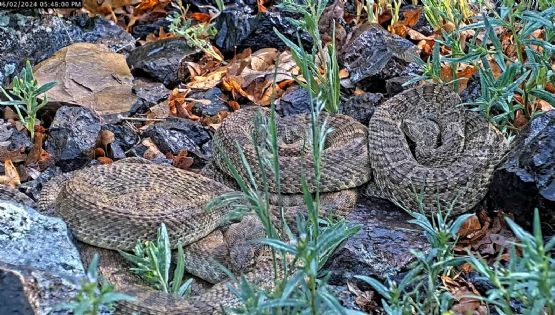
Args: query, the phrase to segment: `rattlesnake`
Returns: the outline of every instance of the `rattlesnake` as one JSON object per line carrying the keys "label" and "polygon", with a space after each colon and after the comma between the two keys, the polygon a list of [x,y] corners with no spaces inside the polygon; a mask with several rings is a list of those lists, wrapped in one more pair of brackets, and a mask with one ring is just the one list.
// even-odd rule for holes
{"label": "rattlesnake", "polygon": [[477,113],[466,111],[460,107],[460,97],[447,86],[434,84],[409,89],[393,97],[379,107],[371,118],[369,125],[369,147],[371,167],[374,178],[368,193],[391,200],[410,210],[419,210],[420,206],[428,213],[434,213],[439,207],[444,210],[452,208],[451,214],[462,213],[474,207],[485,196],[494,169],[501,159],[507,147],[504,137],[490,124]]}
{"label": "rattlesnake", "polygon": [[[354,189],[369,180],[371,167],[379,194],[408,207],[415,207],[412,186],[424,186],[424,206],[431,207],[437,195],[442,203],[449,202],[462,188],[466,188],[456,205],[458,211],[467,210],[482,198],[493,169],[504,146],[501,136],[477,115],[465,112],[456,106],[461,101],[448,88],[434,85],[409,90],[393,98],[378,108],[370,122],[369,134],[365,127],[347,116],[322,114],[318,123],[326,122],[331,129],[325,141],[322,158],[321,190],[335,208],[348,207],[353,204]],[[96,246],[113,249],[131,249],[138,240],[154,239],[156,230],[162,222],[167,224],[173,247],[179,242],[193,245],[221,225],[230,209],[222,208],[207,212],[201,210],[210,199],[230,190],[226,186],[199,174],[151,164],[115,163],[82,170],[46,185],[43,191],[39,208],[55,208],[55,212],[64,218],[78,239]],[[299,200],[298,195],[303,191],[299,175],[304,174],[310,191],[314,192],[316,186],[308,126],[310,122],[310,115],[299,115],[277,119],[279,143],[281,182],[279,191],[275,176],[268,167],[260,168],[256,154],[256,149],[264,157],[272,158],[265,138],[257,138],[254,146],[251,136],[253,131],[268,128],[267,120],[254,120],[255,117],[268,117],[269,109],[241,109],[226,119],[216,133],[214,139],[216,150],[212,174],[221,173],[229,178],[231,172],[225,156],[236,166],[240,177],[248,181],[250,171],[244,167],[238,147],[244,152],[246,161],[251,165],[257,186],[261,188],[265,176],[270,192],[281,192],[293,200]],[[204,314],[218,312],[222,306],[234,306],[239,302],[227,289],[227,282],[216,285],[205,294],[185,300],[136,286],[124,286],[123,291],[139,296],[139,301],[121,303],[120,308],[125,313],[140,311],[146,314]],[[270,285],[273,270],[266,261],[247,276],[260,285]]]}
{"label": "rattlesnake", "polygon": [[[205,205],[216,196],[232,191],[227,186],[201,175],[175,168],[146,163],[137,159],[129,161],[119,161],[113,164],[96,166],[66,174],[46,184],[42,191],[39,209],[43,212],[55,213],[63,218],[79,241],[101,248],[131,250],[137,242],[155,239],[157,228],[165,222],[169,233],[173,249],[179,242],[185,246],[188,257],[187,269],[191,272],[191,256],[204,254],[202,248],[194,250],[195,246],[211,237],[211,233],[224,224],[231,208],[223,207],[204,212]],[[365,127],[346,116],[330,117],[326,121],[337,129],[329,133],[325,148],[324,167],[329,163],[331,169],[349,174],[342,179],[328,169],[322,175],[323,207],[338,210],[353,207],[356,200],[356,193],[351,190],[340,191],[364,184],[368,177],[367,136]],[[239,302],[227,289],[228,282],[216,284],[205,294],[185,300],[132,284],[115,283],[118,290],[138,296],[137,302],[120,302],[120,309],[124,312],[140,311],[145,314],[169,314],[173,313],[202,314],[218,312],[222,306],[233,306]],[[311,153],[303,151],[308,115],[296,118],[280,121],[280,136],[284,136],[289,143],[281,143],[281,156],[295,167],[301,168],[301,163],[307,162],[307,171],[310,189],[313,193],[315,183],[311,170]],[[299,180],[299,172],[284,164],[282,191],[289,193],[286,213],[302,211],[301,185],[294,182]],[[252,225],[225,232],[238,248],[236,252],[230,248],[231,261],[243,266],[252,253],[242,239],[254,236],[254,229]],[[248,137],[247,132],[241,136],[231,130],[234,125],[251,120],[257,110],[243,110],[226,119],[214,138],[215,142],[232,143],[229,139],[239,136],[240,141]],[[246,274],[248,278],[262,286],[269,285],[273,276],[273,271],[265,256],[258,258],[255,270]],[[242,142],[253,168],[256,162],[252,156],[252,143]],[[235,165],[239,165],[238,158],[230,148],[223,148]],[[197,272],[213,279],[220,276],[210,271],[202,270]],[[193,264],[197,269],[208,269],[207,265]],[[345,154],[351,154],[353,158],[343,161]],[[294,157],[304,152],[309,154],[303,157]],[[271,189],[275,192],[276,184],[270,184]],[[268,115],[268,109],[261,109]],[[287,216],[293,219],[294,213]],[[248,221],[244,219],[240,224]]]}

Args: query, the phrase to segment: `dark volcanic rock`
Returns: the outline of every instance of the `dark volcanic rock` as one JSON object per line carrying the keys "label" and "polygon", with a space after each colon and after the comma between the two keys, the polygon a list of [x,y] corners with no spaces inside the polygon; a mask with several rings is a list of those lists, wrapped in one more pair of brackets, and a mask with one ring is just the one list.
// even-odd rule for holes
{"label": "dark volcanic rock", "polygon": [[207,91],[192,92],[188,96],[188,98],[193,99],[193,104],[192,113],[198,116],[204,117],[205,116],[214,116],[223,111],[228,113],[231,109],[226,105],[227,97],[219,88],[215,87]]}
{"label": "dark volcanic rock", "polygon": [[495,171],[490,189],[489,201],[494,208],[514,213],[515,221],[526,228],[531,229],[534,208],[538,207],[545,234],[550,235],[555,234],[555,124],[555,110],[552,110],[532,121],[528,127],[519,135],[506,158]]}
{"label": "dark volcanic rock", "polygon": [[[208,160],[212,156],[211,147],[211,135],[208,128],[196,122],[181,118],[174,117],[153,125],[146,130],[143,134],[144,137],[150,137],[153,141],[164,154],[170,152],[175,155],[182,150],[186,150],[202,160],[202,164]],[[199,162],[197,158],[194,162]]]}
{"label": "dark volcanic rock", "polygon": [[8,151],[15,151],[24,152],[30,150],[33,144],[29,135],[26,130],[19,131],[10,123],[5,122],[3,119],[0,119],[0,153]]}
{"label": "dark volcanic rock", "polygon": [[298,114],[305,113],[310,113],[310,96],[308,92],[303,88],[299,86],[295,85],[288,88],[279,100],[276,101],[276,109],[277,113],[281,116],[285,116]]}
{"label": "dark volcanic rock", "polygon": [[[247,6],[228,6],[216,20],[216,27],[218,30],[215,40],[216,46],[224,53],[233,53],[235,50],[240,51],[246,48],[250,48],[254,51],[264,48],[276,48],[283,51],[287,46],[279,38],[274,31],[274,27],[281,33],[296,43],[298,42],[297,37],[297,28],[292,25],[287,19],[287,17],[295,18],[291,13],[274,11],[270,11],[256,15],[253,14],[253,10]],[[312,41],[306,32],[300,31],[300,37],[303,44],[306,48],[310,46]]]}
{"label": "dark volcanic rock", "polygon": [[99,132],[101,130],[100,119],[90,111],[81,107],[71,107],[63,106],[57,111],[52,124],[49,129],[49,136],[46,143],[46,149],[54,158],[57,165],[61,167],[64,172],[75,170],[81,168],[93,159],[95,144],[96,144]]}
{"label": "dark volcanic rock", "polygon": [[43,184],[49,180],[54,177],[62,174],[60,167],[52,165],[42,172],[36,179],[22,183],[17,189],[22,192],[34,200],[39,200],[41,189],[42,191]]}
{"label": "dark volcanic rock", "polygon": [[0,11],[0,85],[6,85],[11,77],[19,72],[26,60],[30,60],[33,65],[48,58],[60,49],[73,43],[80,42],[102,43],[107,45],[114,51],[127,47],[134,47],[134,38],[120,27],[102,18],[88,18],[86,14],[73,17],[68,20],[57,16],[48,14],[32,15],[31,10],[26,13],[7,11]]}
{"label": "dark volcanic rock", "polygon": [[198,54],[197,50],[188,46],[186,40],[182,38],[168,38],[148,43],[143,46],[137,47],[131,52],[127,58],[127,62],[135,75],[145,75],[158,81],[161,82],[169,88],[172,88],[188,78],[189,74],[185,67],[182,67],[182,62],[192,60]]}
{"label": "dark volcanic rock", "polygon": [[400,77],[396,77],[389,79],[386,80],[386,89],[387,95],[388,97],[392,97],[404,91],[404,90],[408,89],[417,85],[417,83],[414,83],[407,86],[402,86],[408,81],[414,77],[410,76],[402,76]]}
{"label": "dark volcanic rock", "polygon": [[374,112],[376,108],[383,100],[383,95],[379,93],[366,93],[359,95],[354,95],[352,96],[341,104],[340,111],[342,113],[350,116],[357,120],[366,126],[368,125],[370,119]]}
{"label": "dark volcanic rock", "polygon": [[461,94],[461,99],[462,103],[469,103],[474,101],[478,99],[481,95],[481,85],[478,76],[474,75],[469,81],[466,88],[465,88]]}
{"label": "dark volcanic rock", "polygon": [[393,35],[378,25],[370,24],[365,24],[354,31],[351,38],[345,45],[340,55],[340,60],[343,65],[349,71],[351,83],[359,83],[363,81],[369,87],[364,90],[369,91],[383,91],[385,88],[385,80],[395,77],[409,75],[419,68],[412,62],[419,54],[417,47],[409,41],[396,35]]}
{"label": "dark volcanic rock", "polygon": [[34,295],[31,295],[34,290],[33,286],[30,289],[27,285],[29,281],[25,279],[25,276],[18,272],[18,269],[4,264],[0,264],[0,302],[0,314],[13,314],[24,315],[28,314],[31,315],[35,314],[37,307],[30,302],[34,300]]}
{"label": "dark volcanic rock", "polygon": [[130,116],[134,115],[138,113],[142,114],[146,112],[150,107],[154,106],[168,98],[170,91],[162,83],[154,82],[150,82],[143,79],[136,79],[133,83],[133,93],[137,96],[137,100],[133,105],[130,111]]}
{"label": "dark volcanic rock", "polygon": [[374,198],[362,198],[353,212],[347,217],[348,221],[362,225],[361,232],[347,240],[346,244],[333,254],[325,268],[331,273],[330,284],[337,285],[344,285],[356,275],[370,276],[381,280],[394,276],[405,268],[414,258],[409,250],[416,250],[425,251],[429,249],[429,245],[422,231],[415,226],[406,222],[411,219],[409,215],[385,200]]}

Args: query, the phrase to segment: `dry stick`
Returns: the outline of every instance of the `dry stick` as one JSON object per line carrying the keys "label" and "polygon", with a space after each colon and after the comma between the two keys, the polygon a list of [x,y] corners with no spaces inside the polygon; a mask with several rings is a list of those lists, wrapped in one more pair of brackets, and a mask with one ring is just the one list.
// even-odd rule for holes
{"label": "dry stick", "polygon": [[149,122],[150,121],[164,121],[167,119],[163,118],[149,118],[131,117],[123,117],[119,116],[118,118],[122,120],[133,121]]}

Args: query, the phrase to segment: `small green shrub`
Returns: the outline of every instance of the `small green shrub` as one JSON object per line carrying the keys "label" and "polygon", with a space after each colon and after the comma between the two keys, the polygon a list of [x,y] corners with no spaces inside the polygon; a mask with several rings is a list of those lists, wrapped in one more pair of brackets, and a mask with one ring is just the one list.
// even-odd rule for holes
{"label": "small green shrub", "polygon": [[[407,84],[421,80],[430,80],[447,83],[454,83],[454,89],[458,90],[457,70],[462,63],[477,67],[481,88],[479,98],[471,103],[466,104],[469,108],[480,113],[498,128],[511,140],[519,126],[515,125],[516,115],[520,112],[528,119],[532,119],[539,114],[535,101],[542,100],[555,107],[555,96],[546,90],[546,85],[555,83],[555,73],[551,66],[551,57],[555,52],[555,46],[551,43],[555,42],[555,7],[539,12],[527,10],[523,1],[519,4],[512,0],[503,0],[499,12],[491,11],[489,15],[475,17],[478,21],[472,24],[456,29],[451,33],[443,32],[443,40],[437,40],[431,59],[426,63],[421,62],[424,67],[424,74],[413,79]],[[506,30],[514,43],[515,56],[506,56],[499,33],[499,29]],[[453,81],[445,82],[441,76],[441,68],[446,63],[452,70]],[[467,42],[461,43],[461,33],[468,30],[475,31],[475,35]],[[444,56],[439,55],[439,45],[445,45],[451,53]],[[544,32],[544,39],[532,36],[539,31]]]}
{"label": "small green shrub", "polygon": [[274,28],[274,31],[283,42],[288,46],[291,51],[292,56],[300,70],[304,80],[296,80],[304,88],[314,97],[320,97],[325,105],[325,110],[333,113],[338,112],[340,103],[340,88],[339,67],[336,53],[335,42],[335,30],[333,31],[332,40],[329,44],[324,45],[318,28],[320,19],[328,2],[327,0],[322,1],[306,0],[301,1],[289,0],[284,0],[277,6],[284,11],[300,14],[303,18],[297,19],[288,18],[288,21],[295,27],[300,30],[305,30],[311,38],[313,42],[311,51],[306,51],[301,43],[300,38],[298,45],[290,40]]}
{"label": "small green shrub", "polygon": [[155,242],[147,241],[144,244],[138,243],[134,249],[134,254],[119,251],[121,255],[131,262],[135,267],[131,268],[131,271],[139,275],[152,287],[163,292],[170,293],[182,297],[188,295],[191,289],[192,279],[183,282],[183,278],[185,270],[185,255],[181,244],[178,244],[177,253],[177,261],[172,280],[170,282],[171,250],[168,233],[165,225],[163,223],[158,230],[157,240]]}
{"label": "small green shrub", "polygon": [[31,138],[34,138],[34,129],[37,122],[37,114],[39,110],[45,106],[48,102],[47,95],[42,95],[42,101],[38,102],[37,98],[55,86],[58,82],[49,82],[39,87],[36,79],[34,79],[31,65],[29,61],[27,61],[25,66],[21,71],[19,76],[15,76],[12,82],[11,94],[15,96],[15,100],[2,86],[0,89],[8,100],[9,101],[1,101],[0,105],[13,106],[17,113],[20,120],[28,131],[30,132]]}
{"label": "small green shrub", "polygon": [[441,29],[446,23],[449,23],[456,27],[462,22],[470,18],[473,14],[468,0],[422,0],[425,17],[432,27],[437,31]]}
{"label": "small green shrub", "polygon": [[120,301],[133,301],[135,298],[124,294],[115,292],[113,286],[106,283],[102,284],[99,289],[99,278],[97,272],[99,258],[97,254],[95,254],[87,270],[86,277],[82,280],[80,289],[76,296],[69,303],[61,305],[55,309],[60,310],[67,310],[76,315],[95,315],[100,314],[100,310],[104,307],[110,309],[115,302]]}
{"label": "small green shrub", "polygon": [[[193,25],[191,20],[186,17],[189,7],[190,6],[184,7],[180,0],[172,5],[176,6],[181,12],[175,12],[166,18],[171,22],[169,28],[169,32],[185,38],[189,46],[198,48],[218,61],[223,62],[223,58],[216,52],[210,41],[217,33],[217,31],[211,23],[200,23]],[[217,1],[218,6],[222,5],[221,1]]]}
{"label": "small green shrub", "polygon": [[388,280],[386,285],[371,277],[361,276],[356,277],[372,286],[382,297],[382,305],[387,314],[403,315],[418,314],[444,314],[450,310],[454,302],[454,298],[441,284],[441,276],[452,276],[453,268],[465,262],[465,257],[459,257],[454,254],[454,249],[457,238],[457,233],[461,226],[472,214],[462,215],[453,221],[448,219],[449,211],[446,215],[439,211],[430,219],[421,213],[408,211],[414,219],[409,222],[418,226],[423,230],[426,237],[431,246],[430,252],[412,251],[416,259],[399,283]]}
{"label": "small green shrub", "polygon": [[[555,244],[555,236],[545,244],[542,234],[538,210],[536,209],[534,214],[533,235],[525,231],[511,220],[507,218],[506,221],[518,240],[509,249],[509,257],[508,262],[504,263],[499,260],[491,267],[482,259],[472,256],[471,263],[475,270],[492,283],[494,288],[488,291],[484,300],[495,308],[498,314],[519,314],[532,315],[555,314],[555,260],[552,255]],[[521,304],[517,311],[512,309],[510,305],[517,305],[513,301],[517,301]]]}

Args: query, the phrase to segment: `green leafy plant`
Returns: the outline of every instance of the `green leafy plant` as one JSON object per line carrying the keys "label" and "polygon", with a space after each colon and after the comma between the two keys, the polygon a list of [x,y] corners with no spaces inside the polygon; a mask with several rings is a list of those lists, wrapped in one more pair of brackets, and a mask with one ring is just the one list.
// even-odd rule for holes
{"label": "green leafy plant", "polygon": [[106,283],[102,284],[99,289],[99,278],[97,273],[97,269],[99,260],[98,254],[95,254],[87,270],[86,277],[82,280],[80,290],[72,300],[71,302],[59,306],[55,309],[62,310],[67,310],[76,315],[95,315],[100,314],[100,310],[104,307],[110,309],[115,302],[120,301],[132,301],[136,298],[115,291],[113,286]]}
{"label": "green leafy plant", "polygon": [[449,311],[454,301],[454,297],[441,285],[440,276],[452,276],[454,266],[460,265],[465,262],[466,258],[454,255],[454,249],[457,238],[457,233],[463,223],[469,218],[471,214],[462,215],[454,220],[448,220],[450,210],[445,214],[441,211],[437,211],[430,219],[420,212],[408,211],[414,219],[409,222],[419,226],[423,231],[431,247],[430,252],[412,251],[416,259],[399,283],[387,280],[386,286],[374,278],[363,276],[356,277],[372,286],[383,297],[382,304],[386,313],[402,315],[417,314],[443,314]]}
{"label": "green leafy plant", "polygon": [[468,0],[422,0],[425,17],[432,27],[437,31],[441,29],[447,23],[448,23],[455,27],[459,26],[464,21],[470,18],[473,14]]}
{"label": "green leafy plant", "polygon": [[143,244],[139,243],[134,247],[134,254],[130,254],[122,251],[118,252],[135,266],[130,270],[139,275],[152,287],[163,292],[170,293],[182,297],[188,295],[191,288],[192,278],[184,282],[183,278],[185,270],[185,254],[180,243],[177,247],[177,261],[172,280],[170,282],[171,252],[171,248],[168,233],[165,225],[163,223],[158,230],[157,240],[155,242],[147,241]]}
{"label": "green leafy plant", "polygon": [[[475,270],[492,283],[494,288],[488,291],[484,300],[495,308],[498,314],[555,314],[555,260],[552,256],[552,252],[555,247],[555,236],[545,244],[542,234],[538,210],[535,208],[533,230],[533,234],[528,233],[510,219],[506,219],[509,226],[519,241],[511,245],[508,252],[509,256],[508,262],[504,263],[498,259],[491,268],[483,259],[472,256],[470,261]],[[514,300],[521,304],[517,311],[510,306],[515,305]]]}
{"label": "green leafy plant", "polygon": [[[39,110],[45,106],[48,102],[47,96],[43,94],[55,86],[58,82],[49,82],[39,87],[36,79],[34,79],[31,65],[29,61],[27,61],[25,66],[21,71],[19,76],[15,76],[12,83],[11,93],[8,93],[4,88],[0,87],[0,89],[8,100],[9,101],[0,101],[0,105],[13,106],[17,113],[20,120],[28,131],[30,132],[31,138],[34,138],[34,131],[37,120],[37,114]],[[42,94],[42,101],[39,102],[38,99]]]}
{"label": "green leafy plant", "polygon": [[[182,4],[181,0],[180,0],[172,4],[180,10],[180,12],[175,12],[166,18],[171,22],[169,29],[170,32],[184,38],[189,46],[198,48],[218,61],[223,62],[223,58],[216,51],[210,42],[210,39],[214,37],[217,33],[217,31],[211,23],[207,22],[193,25],[192,21],[186,17],[189,8],[188,4],[185,8]],[[217,1],[219,7],[224,4]],[[216,10],[218,10],[211,6],[207,6]]]}
{"label": "green leafy plant", "polygon": [[295,27],[306,31],[311,38],[313,43],[312,47],[310,51],[306,51],[301,43],[300,38],[297,45],[274,28],[274,31],[278,36],[289,48],[297,66],[299,66],[303,80],[296,80],[302,87],[308,90],[312,94],[322,98],[327,112],[338,112],[340,101],[340,87],[339,68],[335,46],[335,29],[333,32],[332,41],[328,44],[324,45],[318,29],[319,22],[328,1],[321,1],[307,0],[299,2],[292,0],[284,0],[278,5],[282,10],[299,14],[303,17],[299,19],[288,18],[288,21]]}
{"label": "green leafy plant", "polygon": [[[555,7],[541,12],[528,11],[523,3],[518,4],[513,0],[503,0],[499,12],[493,10],[489,16],[485,15],[473,18],[478,22],[454,30],[451,34],[443,33],[443,40],[437,41],[436,46],[445,45],[451,53],[440,57],[439,47],[434,47],[434,52],[429,62],[424,65],[424,75],[415,78],[412,82],[420,80],[432,80],[447,83],[455,82],[454,87],[458,90],[457,68],[463,63],[477,68],[481,89],[480,97],[467,105],[471,109],[479,112],[503,132],[510,141],[519,126],[515,126],[514,122],[519,111],[527,118],[532,119],[538,115],[536,102],[541,100],[555,106],[555,95],[545,90],[546,86],[555,84],[555,73],[551,67],[551,57],[555,52],[554,42],[555,38]],[[505,30],[514,43],[515,56],[506,56],[498,30]],[[452,70],[453,82],[444,82],[439,73],[443,64],[449,65]],[[468,42],[460,43],[461,32],[473,30],[474,35]],[[543,38],[532,36],[539,31],[543,33]]]}

